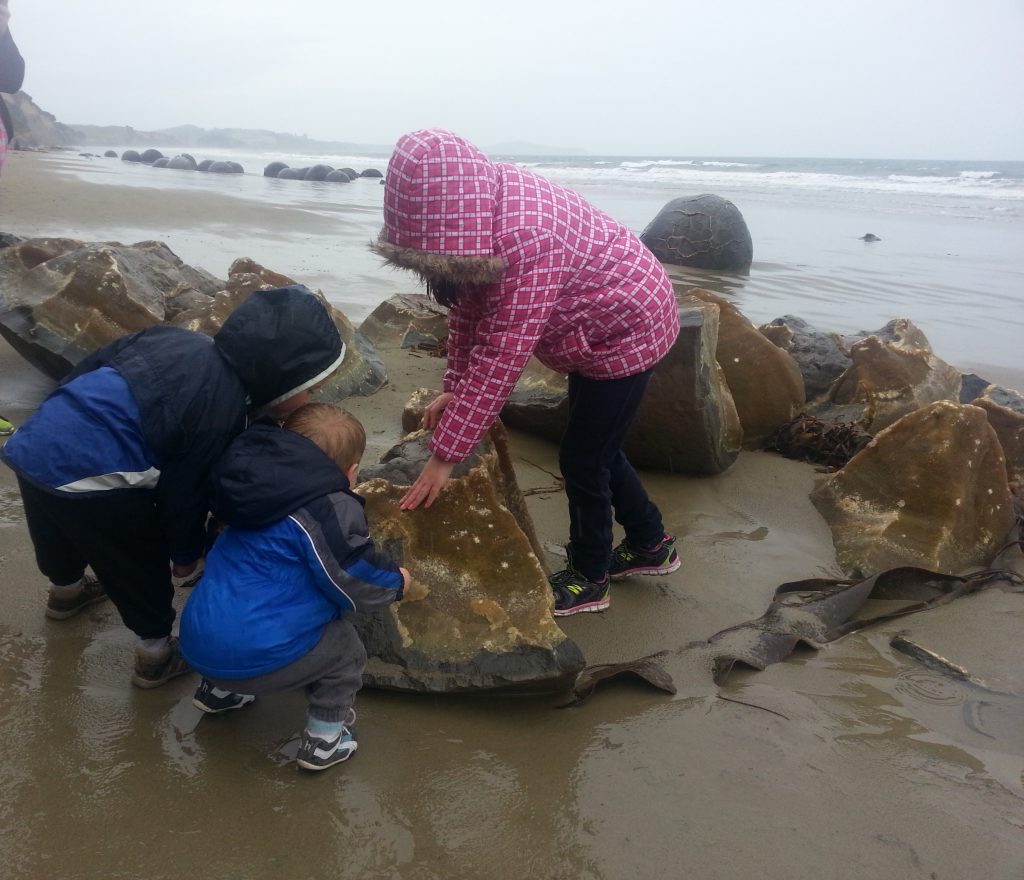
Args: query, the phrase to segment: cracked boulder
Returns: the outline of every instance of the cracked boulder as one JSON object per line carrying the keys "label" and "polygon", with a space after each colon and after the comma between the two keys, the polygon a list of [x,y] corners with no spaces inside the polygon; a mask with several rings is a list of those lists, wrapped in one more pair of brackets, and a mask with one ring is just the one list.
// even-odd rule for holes
{"label": "cracked boulder", "polygon": [[812,501],[830,526],[839,564],[850,576],[865,576],[899,566],[915,566],[952,575],[987,563],[1003,545],[1014,519],[1003,451],[984,410],[976,406],[940,401],[912,412],[883,430],[838,472],[824,481],[812,492]]}
{"label": "cracked boulder", "polygon": [[24,358],[53,379],[61,380],[86,354],[119,337],[164,321],[186,309],[207,301],[224,283],[202,270],[184,264],[164,243],[148,241],[126,246],[115,242],[87,243],[75,240],[38,238],[22,241],[0,250],[0,333]]}
{"label": "cracked boulder", "polygon": [[376,345],[398,344],[404,348],[433,346],[439,347],[448,339],[447,310],[423,294],[397,294],[382,302],[360,325],[360,331]]}
{"label": "cracked boulder", "polygon": [[935,356],[925,335],[909,319],[899,318],[890,322],[883,328],[854,342],[849,348],[851,364],[832,386],[825,398],[815,404],[812,413],[824,420],[839,420],[856,422],[873,434],[892,424],[905,415],[931,403],[943,400],[959,401],[962,379],[958,370]]}
{"label": "cracked boulder", "polygon": [[842,337],[835,333],[816,330],[799,317],[785,315],[759,327],[759,331],[774,344],[789,354],[795,361],[803,377],[806,397],[812,399],[826,393],[834,382],[850,366],[850,356]]}
{"label": "cracked boulder", "polygon": [[[342,365],[325,386],[316,393],[316,397],[326,401],[337,402],[352,396],[366,396],[375,392],[387,383],[387,372],[379,355],[371,342],[359,332],[343,313],[326,300],[322,292],[317,289],[316,293],[328,309],[346,346],[346,354]],[[173,324],[213,336],[223,324],[225,319],[255,290],[271,289],[297,284],[291,277],[270,270],[249,258],[238,258],[230,266],[227,284],[217,295],[199,307],[178,315]]]}
{"label": "cracked boulder", "polygon": [[737,410],[743,434],[743,445],[749,449],[761,448],[769,436],[779,427],[789,422],[802,411],[805,403],[804,379],[795,360],[771,341],[728,300],[702,288],[691,288],[681,292],[685,298],[712,304],[718,307],[720,318],[715,356],[722,369]]}
{"label": "cracked boulder", "polygon": [[677,198],[667,203],[644,230],[640,238],[660,262],[698,268],[742,272],[749,272],[753,252],[751,235],[740,211],[733,203],[716,195],[706,194],[700,196]]}
{"label": "cracked boulder", "polygon": [[[719,338],[719,308],[714,304],[692,302],[680,309],[680,335],[670,351],[655,368],[633,425],[623,445],[625,453],[634,467],[697,475],[711,475],[723,472],[734,462],[742,446],[743,434],[733,398],[715,354]],[[568,417],[567,378],[532,359],[501,413],[504,424],[560,442]]]}
{"label": "cracked boulder", "polygon": [[456,466],[442,494],[428,510],[400,511],[397,504],[429,456],[426,433],[413,434],[386,454],[380,463],[361,471],[358,492],[366,499],[366,511],[376,543],[409,569],[416,583],[408,599],[372,614],[352,616],[370,658],[363,678],[369,686],[415,692],[444,693],[503,691],[559,691],[569,687],[585,661],[578,647],[563,634],[552,615],[553,600],[539,545],[516,481],[503,428],[496,426],[469,460]]}
{"label": "cracked boulder", "polygon": [[981,395],[972,401],[972,405],[981,408],[986,413],[988,420],[995,432],[1005,455],[1008,480],[1014,483],[1024,483],[1024,394],[995,385],[989,385]]}

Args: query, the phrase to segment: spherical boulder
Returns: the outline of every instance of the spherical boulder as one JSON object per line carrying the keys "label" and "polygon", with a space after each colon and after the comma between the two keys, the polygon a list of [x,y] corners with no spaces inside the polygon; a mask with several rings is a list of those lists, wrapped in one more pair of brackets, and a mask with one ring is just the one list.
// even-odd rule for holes
{"label": "spherical boulder", "polygon": [[235,161],[229,161],[227,163],[231,170],[231,173],[244,173],[244,167],[239,163]]}
{"label": "spherical boulder", "polygon": [[208,172],[214,163],[214,161],[210,159],[205,159],[198,163],[197,170],[201,172]]}
{"label": "spherical boulder", "polygon": [[291,168],[284,168],[277,175],[277,179],[294,180],[301,179],[301,174],[299,169]]}
{"label": "spherical boulder", "polygon": [[227,174],[236,173],[230,162],[224,161],[215,161],[209,166],[208,171],[211,173],[216,173]]}
{"label": "spherical boulder", "polygon": [[197,164],[192,156],[186,154],[181,154],[170,160],[167,164],[168,168],[183,170],[197,170]]}
{"label": "spherical boulder", "polygon": [[122,161],[139,163],[143,160],[141,156],[136,150],[127,150],[123,152],[121,157]]}
{"label": "spherical boulder", "polygon": [[332,166],[324,164],[316,164],[308,169],[304,178],[305,180],[314,181],[322,181],[334,170]]}
{"label": "spherical boulder", "polygon": [[345,167],[338,170],[344,171],[348,175],[350,180],[352,180],[360,176],[360,173],[349,167]]}
{"label": "spherical boulder", "polygon": [[360,176],[364,177],[373,178],[382,178],[383,174],[378,169],[370,168],[363,171]]}
{"label": "spherical boulder", "polygon": [[152,163],[152,167],[156,168],[160,168],[167,167],[171,160],[167,157],[160,157]]}
{"label": "spherical boulder", "polygon": [[157,159],[163,158],[163,154],[158,149],[151,148],[144,151],[141,155],[141,161],[147,164],[153,164]]}
{"label": "spherical boulder", "polygon": [[346,183],[350,182],[350,176],[344,171],[339,169],[337,170],[333,170],[323,179],[328,182],[337,182]]}
{"label": "spherical boulder", "polygon": [[104,152],[104,157],[113,158],[118,158],[118,154],[113,150],[108,150]]}
{"label": "spherical boulder", "polygon": [[705,194],[700,196],[677,198],[667,203],[641,234],[641,240],[661,262],[698,268],[743,272],[749,272],[753,253],[751,236],[741,213],[732,202],[715,195]]}
{"label": "spherical boulder", "polygon": [[278,177],[280,172],[290,167],[287,164],[279,161],[274,161],[265,166],[263,174],[266,177]]}

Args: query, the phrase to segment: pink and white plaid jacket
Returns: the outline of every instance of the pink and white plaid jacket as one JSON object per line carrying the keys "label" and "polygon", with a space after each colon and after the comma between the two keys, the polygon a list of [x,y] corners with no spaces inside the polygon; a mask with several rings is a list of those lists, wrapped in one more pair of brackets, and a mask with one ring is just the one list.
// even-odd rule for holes
{"label": "pink and white plaid jacket", "polygon": [[464,461],[497,417],[532,354],[553,370],[598,379],[624,378],[652,368],[668,351],[679,333],[678,310],[672,287],[660,263],[631,231],[572,192],[519,167],[492,162],[472,144],[445,130],[424,130],[402,136],[388,164],[384,201],[385,226],[374,249],[392,264],[417,271],[421,276],[460,284],[458,303],[449,313],[448,364],[443,387],[454,394],[430,440],[430,449],[444,461]]}

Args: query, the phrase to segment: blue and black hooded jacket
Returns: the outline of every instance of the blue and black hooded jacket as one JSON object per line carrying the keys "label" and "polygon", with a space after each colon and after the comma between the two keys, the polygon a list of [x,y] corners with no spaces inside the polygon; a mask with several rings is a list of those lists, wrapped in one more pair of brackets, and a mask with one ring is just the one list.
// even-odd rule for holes
{"label": "blue and black hooded jacket", "polygon": [[397,564],[373,548],[361,498],[352,492],[344,472],[312,441],[269,420],[260,420],[238,437],[211,472],[213,512],[226,527],[208,555],[203,578],[188,599],[181,618],[181,649],[189,664],[201,674],[221,679],[246,679],[277,671],[305,655],[317,644],[327,623],[355,610],[369,611],[402,598],[403,580]]}
{"label": "blue and black hooded jacket", "polygon": [[229,317],[214,337],[163,324],[120,338],[87,356],[0,451],[0,458],[30,484],[67,500],[111,492],[153,490],[172,561],[186,563],[200,557],[204,544],[209,468],[247,424],[247,411],[276,403],[319,382],[340,366],[346,349],[324,303],[303,286],[253,292]]}

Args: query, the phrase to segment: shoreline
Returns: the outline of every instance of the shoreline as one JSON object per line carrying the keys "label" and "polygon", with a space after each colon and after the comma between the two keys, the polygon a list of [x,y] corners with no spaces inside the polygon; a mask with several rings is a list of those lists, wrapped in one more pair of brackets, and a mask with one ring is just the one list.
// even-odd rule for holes
{"label": "shoreline", "polygon": [[[558,710],[561,698],[434,697],[363,690],[358,697],[360,749],[353,760],[312,780],[279,763],[279,750],[302,722],[302,694],[265,698],[230,718],[200,719],[190,700],[198,679],[192,675],[143,693],[128,685],[131,638],[109,606],[96,606],[68,622],[47,621],[42,614],[46,582],[38,572],[12,472],[0,465],[0,551],[7,582],[0,632],[0,720],[8,745],[0,759],[5,812],[0,822],[0,857],[14,876],[144,876],[157,880],[184,873],[275,880],[285,873],[316,878],[339,870],[400,880],[548,877],[597,880],[694,874],[707,880],[893,877],[928,880],[984,874],[997,880],[1019,880],[1024,867],[1024,738],[1024,647],[1019,632],[1024,596],[995,589],[798,653],[762,672],[739,670],[721,690],[685,649],[723,629],[761,616],[781,582],[838,575],[830,531],[808,498],[818,476],[814,467],[762,452],[744,452],[729,471],[706,479],[648,472],[641,477],[678,541],[683,567],[673,575],[616,582],[610,611],[561,619],[591,664],[629,660],[660,652],[678,690],[672,697],[631,681],[607,682],[578,709]],[[16,161],[0,181],[0,231],[58,230],[72,216],[92,241],[107,239],[95,223],[144,214],[163,203],[137,188],[118,187],[92,212],[96,186],[57,182],[30,199],[28,165]],[[437,386],[444,362],[406,350],[382,347],[391,382],[372,396],[345,401],[367,430],[369,462],[398,441],[402,408],[415,388]],[[52,386],[0,339],[0,413],[24,421]],[[511,449],[521,489],[549,488],[558,466],[554,444],[512,431]],[[890,639],[901,632],[989,684],[987,692],[930,670],[892,649]],[[526,498],[537,534],[550,544],[564,540],[569,523],[564,496],[544,491]],[[211,222],[198,223],[209,254],[228,253],[246,236],[246,213],[236,206],[238,228],[223,236]],[[267,267],[309,281],[290,262],[304,245],[280,240]],[[185,218],[188,203],[220,211],[224,195],[198,201],[171,196],[170,216]],[[53,836],[71,815],[76,834]],[[227,262],[203,267],[223,277]],[[162,821],[153,829],[154,791]]]}

